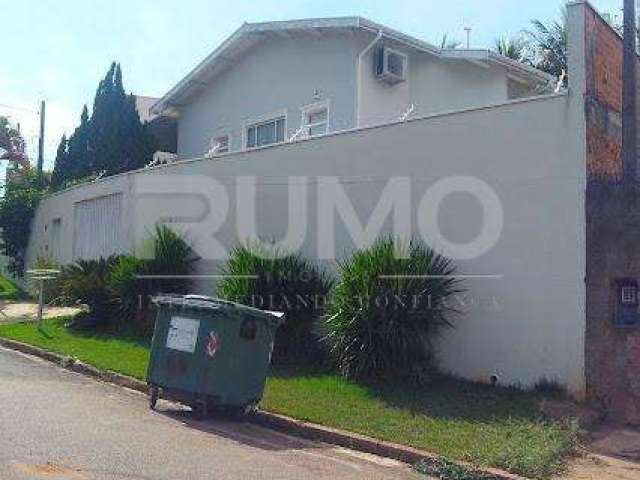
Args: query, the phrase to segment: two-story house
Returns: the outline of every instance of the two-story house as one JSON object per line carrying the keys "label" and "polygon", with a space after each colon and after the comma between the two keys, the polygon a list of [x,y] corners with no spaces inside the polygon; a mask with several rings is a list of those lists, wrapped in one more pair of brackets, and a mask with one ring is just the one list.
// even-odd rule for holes
{"label": "two-story house", "polygon": [[548,91],[554,88],[554,79],[540,71],[488,50],[466,49],[443,49],[360,17],[345,17],[244,24],[151,108],[152,114],[177,118],[177,153],[183,158],[250,149],[312,135],[318,135],[431,114],[484,106]]}

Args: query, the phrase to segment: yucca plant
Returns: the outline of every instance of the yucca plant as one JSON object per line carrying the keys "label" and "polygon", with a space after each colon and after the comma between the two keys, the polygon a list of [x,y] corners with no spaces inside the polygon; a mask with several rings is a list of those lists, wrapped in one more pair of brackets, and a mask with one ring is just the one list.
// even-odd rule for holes
{"label": "yucca plant", "polygon": [[134,318],[139,307],[150,293],[148,290],[148,283],[139,277],[146,272],[146,261],[132,256],[123,256],[115,262],[109,272],[106,283],[109,296],[111,297],[114,308],[114,312],[119,320],[123,322]]}
{"label": "yucca plant", "polygon": [[79,260],[63,268],[58,282],[63,296],[68,303],[78,303],[87,305],[92,319],[96,323],[107,323],[110,319],[111,299],[105,284],[111,267],[118,261],[118,256],[112,256],[93,260]]}
{"label": "yucca plant", "polygon": [[220,297],[261,309],[283,311],[286,315],[285,323],[277,330],[274,348],[273,359],[274,363],[308,363],[320,361],[324,358],[317,339],[313,331],[314,324],[322,313],[321,307],[333,282],[312,263],[301,256],[276,249],[268,249],[255,244],[236,246],[223,268],[224,279],[218,285],[217,292]]}
{"label": "yucca plant", "polygon": [[369,248],[356,251],[339,265],[340,278],[330,293],[327,312],[320,323],[325,332],[324,339],[340,372],[350,378],[369,381],[400,375],[415,376],[415,367],[430,364],[433,360],[433,338],[444,328],[453,328],[453,319],[459,313],[454,297],[462,291],[459,279],[455,276],[456,268],[452,261],[419,242],[405,243],[384,237]]}
{"label": "yucca plant", "polygon": [[153,313],[150,308],[150,297],[159,293],[187,293],[190,283],[188,276],[192,270],[192,264],[196,259],[190,246],[182,236],[165,225],[157,225],[154,230],[141,244],[137,252],[145,258],[133,256],[123,256],[112,266],[107,281],[107,288],[113,304],[115,316],[122,323],[135,320],[139,327],[146,329],[152,326]]}
{"label": "yucca plant", "polygon": [[190,245],[181,234],[164,225],[156,225],[152,233],[141,244],[139,250],[145,261],[144,273],[149,276],[164,277],[168,278],[149,279],[147,289],[156,293],[187,293],[191,281],[187,277],[192,272],[193,264],[197,259]]}

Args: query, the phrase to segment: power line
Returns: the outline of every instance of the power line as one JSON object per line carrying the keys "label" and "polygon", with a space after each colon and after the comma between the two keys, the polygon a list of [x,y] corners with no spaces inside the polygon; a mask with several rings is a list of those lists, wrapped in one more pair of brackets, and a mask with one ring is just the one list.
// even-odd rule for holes
{"label": "power line", "polygon": [[27,108],[14,106],[2,103],[0,103],[0,107],[6,108],[11,110],[22,111],[30,113],[37,115],[39,115],[39,111],[32,110]]}

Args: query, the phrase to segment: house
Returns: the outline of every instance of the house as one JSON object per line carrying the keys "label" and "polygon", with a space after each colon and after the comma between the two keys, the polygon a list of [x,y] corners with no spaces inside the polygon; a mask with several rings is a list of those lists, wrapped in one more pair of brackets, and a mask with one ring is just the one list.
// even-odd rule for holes
{"label": "house", "polygon": [[468,49],[441,49],[418,39],[360,17],[345,17],[244,24],[151,108],[153,115],[176,118],[178,133],[177,153],[182,157],[200,156],[212,150],[216,153],[245,150],[285,141],[438,113],[494,104],[553,90],[557,81],[543,72],[488,50]]}
{"label": "house", "polygon": [[158,221],[184,232],[201,258],[194,290],[211,295],[219,264],[241,240],[267,238],[328,268],[373,237],[401,232],[424,240],[454,258],[468,290],[462,318],[438,340],[438,360],[444,370],[471,380],[531,388],[541,382],[557,382],[577,398],[602,406],[613,418],[640,425],[640,238],[639,189],[616,184],[621,173],[622,43],[620,36],[586,1],[573,1],[568,8],[568,87],[557,90],[548,76],[492,53],[472,50],[443,50],[359,18],[312,20],[245,25],[150,109],[152,114],[177,121],[177,162],[102,179],[51,195],[40,203],[34,219],[27,254],[28,265],[45,253],[62,263],[133,251]]}

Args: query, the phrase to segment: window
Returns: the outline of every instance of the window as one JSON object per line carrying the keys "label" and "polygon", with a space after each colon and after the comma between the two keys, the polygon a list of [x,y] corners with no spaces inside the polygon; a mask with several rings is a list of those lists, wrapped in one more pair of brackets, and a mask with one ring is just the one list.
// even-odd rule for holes
{"label": "window", "polygon": [[622,304],[637,304],[637,293],[635,285],[626,285],[621,287],[621,300]]}
{"label": "window", "polygon": [[211,142],[211,147],[210,152],[213,154],[221,154],[229,152],[229,135],[221,135],[223,136],[214,137]]}
{"label": "window", "polygon": [[253,148],[284,142],[285,130],[285,117],[281,117],[248,126],[246,130],[246,148]]}
{"label": "window", "polygon": [[303,109],[303,119],[304,133],[309,136],[312,136],[326,134],[328,130],[328,106],[325,104],[321,105],[312,105]]}
{"label": "window", "polygon": [[617,296],[615,315],[615,322],[617,326],[626,327],[640,325],[640,316],[638,310],[638,282],[634,279],[618,279],[615,286]]}

